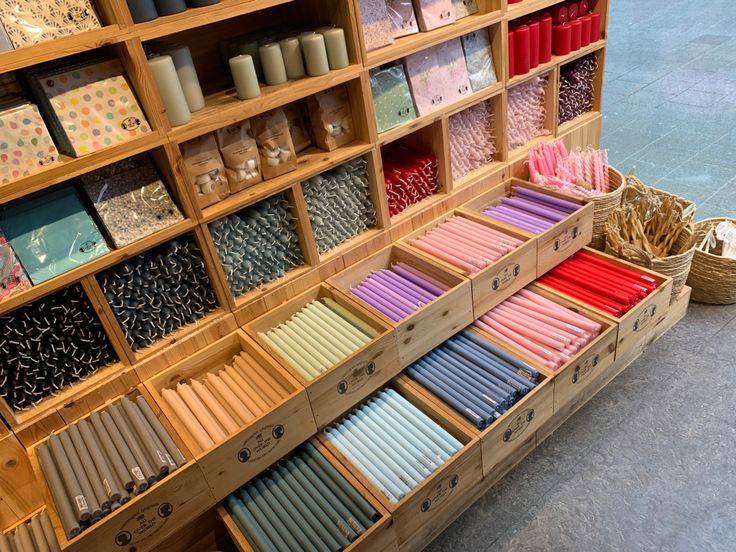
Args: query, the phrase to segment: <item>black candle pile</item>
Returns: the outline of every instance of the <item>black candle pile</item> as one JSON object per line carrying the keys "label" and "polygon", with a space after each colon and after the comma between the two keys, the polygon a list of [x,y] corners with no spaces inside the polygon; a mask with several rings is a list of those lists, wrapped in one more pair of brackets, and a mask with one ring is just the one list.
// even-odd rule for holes
{"label": "black candle pile", "polygon": [[319,252],[324,253],[373,226],[376,221],[375,207],[371,201],[366,160],[359,158],[347,162],[329,171],[310,179],[303,184],[304,194],[307,204],[311,223]]}
{"label": "black candle pile", "polygon": [[0,552],[10,552],[14,551],[25,552],[61,552],[48,512],[44,511],[26,522],[19,525],[12,531],[5,533],[0,533]]}
{"label": "black candle pile", "polygon": [[283,460],[264,475],[252,481],[226,498],[225,505],[236,524],[254,550],[266,551],[277,550],[281,551],[314,550],[335,552],[347,548],[380,518],[379,514],[313,445],[307,441],[301,450],[287,460]]}
{"label": "black candle pile", "polygon": [[12,409],[19,411],[33,406],[43,399],[60,391],[65,387],[92,374],[102,367],[118,361],[117,357],[92,307],[79,285],[75,285],[15,310],[0,318],[0,394],[8,403]]}
{"label": "black candle pile", "polygon": [[537,370],[468,330],[463,330],[407,368],[406,374],[434,393],[460,414],[483,430],[522,397],[535,387],[540,377]]}
{"label": "black candle pile", "polygon": [[264,284],[282,277],[290,270],[304,263],[291,208],[285,197],[281,194],[214,222],[209,225],[230,289],[234,296],[240,296]]}
{"label": "black candle pile", "polygon": [[559,124],[564,123],[592,110],[593,106],[594,80],[598,65],[594,54],[590,54],[561,67],[559,90]]}
{"label": "black candle pile", "polygon": [[183,236],[137,256],[98,275],[98,281],[131,347],[135,351],[152,344],[157,340],[188,324],[196,322],[218,306],[198,248],[191,237]]}
{"label": "black candle pile", "polygon": [[383,150],[383,159],[385,182],[389,209],[391,216],[397,215],[405,209],[438,192],[439,188],[438,162],[436,156],[432,153],[423,154],[403,147],[390,147]]}
{"label": "black candle pile", "polygon": [[[134,402],[126,397],[53,435],[37,449],[38,459],[52,496],[63,528],[69,539],[74,537],[162,479],[188,462],[146,401],[140,395]],[[121,532],[116,536],[116,544],[123,547],[130,542],[124,538],[127,533]],[[164,513],[159,507],[159,515]]]}

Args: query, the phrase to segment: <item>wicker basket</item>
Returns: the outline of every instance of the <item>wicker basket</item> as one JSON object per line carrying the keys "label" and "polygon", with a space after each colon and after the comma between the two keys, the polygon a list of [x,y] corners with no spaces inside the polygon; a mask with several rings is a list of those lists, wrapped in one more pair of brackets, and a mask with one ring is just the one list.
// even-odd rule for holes
{"label": "wicker basket", "polygon": [[684,217],[691,216],[691,221],[696,211],[696,204],[690,200],[681,197],[666,191],[651,187],[645,184],[635,176],[629,174],[626,178],[626,185],[623,191],[622,196],[621,203],[624,204],[631,201],[635,201],[643,191],[656,194],[657,196],[674,198],[678,204],[682,207]]}
{"label": "wicker basket", "polygon": [[606,242],[605,224],[611,212],[621,204],[621,200],[624,189],[624,175],[613,167],[609,167],[609,187],[612,191],[604,195],[587,198],[585,202],[594,204],[593,238],[589,245],[596,250],[604,251]]}
{"label": "wicker basket", "polygon": [[[687,283],[692,289],[692,300],[703,303],[724,305],[736,303],[736,260],[720,257],[721,247],[720,245],[711,252],[707,253],[699,249],[695,250],[690,274]],[[725,221],[736,223],[735,219],[719,218],[712,218],[697,222],[694,226],[694,242],[696,246],[700,244],[710,229],[719,223]]]}

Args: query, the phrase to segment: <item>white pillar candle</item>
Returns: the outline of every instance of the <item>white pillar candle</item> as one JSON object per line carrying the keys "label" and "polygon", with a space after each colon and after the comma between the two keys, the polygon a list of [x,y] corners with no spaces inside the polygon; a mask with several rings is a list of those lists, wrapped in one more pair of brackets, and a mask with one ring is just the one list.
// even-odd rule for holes
{"label": "white pillar candle", "polygon": [[349,60],[344,30],[341,28],[331,28],[322,33],[324,38],[330,69],[332,70],[346,68],[349,64]]}
{"label": "white pillar candle", "polygon": [[155,80],[167,114],[169,121],[172,126],[179,126],[188,123],[191,119],[191,114],[171,56],[166,55],[154,57],[148,61]]}
{"label": "white pillar candle", "polygon": [[234,57],[229,60],[229,64],[239,99],[244,100],[253,98],[260,95],[260,88],[252,56],[245,54]]}
{"label": "white pillar candle", "polygon": [[309,34],[300,38],[306,64],[307,73],[311,76],[320,76],[328,73],[330,69],[323,35],[315,33]]}
{"label": "white pillar candle", "polygon": [[259,48],[259,55],[264,74],[265,80],[268,85],[277,85],[287,81],[287,77],[286,70],[280,46],[276,43],[269,43]]}
{"label": "white pillar candle", "polygon": [[302,54],[301,46],[298,38],[291,37],[280,40],[279,43],[288,79],[298,79],[305,76],[305,71]]}
{"label": "white pillar candle", "polygon": [[189,48],[184,46],[173,49],[164,52],[171,57],[175,67],[190,111],[195,112],[201,109],[205,106],[205,102],[196,71]]}

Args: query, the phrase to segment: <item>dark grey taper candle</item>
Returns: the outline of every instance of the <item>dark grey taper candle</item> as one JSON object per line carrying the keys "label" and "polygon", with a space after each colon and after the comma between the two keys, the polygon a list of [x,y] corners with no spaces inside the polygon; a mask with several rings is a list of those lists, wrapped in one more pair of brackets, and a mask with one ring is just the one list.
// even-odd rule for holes
{"label": "dark grey taper candle", "polygon": [[78,535],[81,531],[77,516],[74,511],[69,497],[65,490],[64,484],[55,464],[47,445],[44,444],[38,447],[38,458],[58,512],[63,527],[68,537],[72,538]]}

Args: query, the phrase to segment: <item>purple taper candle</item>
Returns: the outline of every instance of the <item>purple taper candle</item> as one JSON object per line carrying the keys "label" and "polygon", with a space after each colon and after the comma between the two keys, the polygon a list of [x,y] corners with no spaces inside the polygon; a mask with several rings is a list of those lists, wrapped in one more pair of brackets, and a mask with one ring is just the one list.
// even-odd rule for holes
{"label": "purple taper candle", "polygon": [[392,285],[401,291],[419,302],[426,303],[430,301],[432,298],[427,296],[426,292],[419,292],[407,286],[405,281],[399,280],[396,275],[388,271],[386,272],[378,273],[374,276],[388,285]]}
{"label": "purple taper candle", "polygon": [[512,190],[518,194],[543,201],[549,203],[565,210],[574,211],[580,209],[581,205],[553,196],[522,187],[516,187]]}
{"label": "purple taper candle", "polygon": [[376,310],[395,322],[402,320],[405,316],[395,313],[391,307],[385,305],[381,300],[375,299],[364,290],[356,288],[352,288],[351,293]]}
{"label": "purple taper candle", "polygon": [[393,268],[394,272],[407,279],[426,290],[435,296],[439,296],[448,291],[448,287],[433,279],[410,266],[403,263],[397,263]]}

